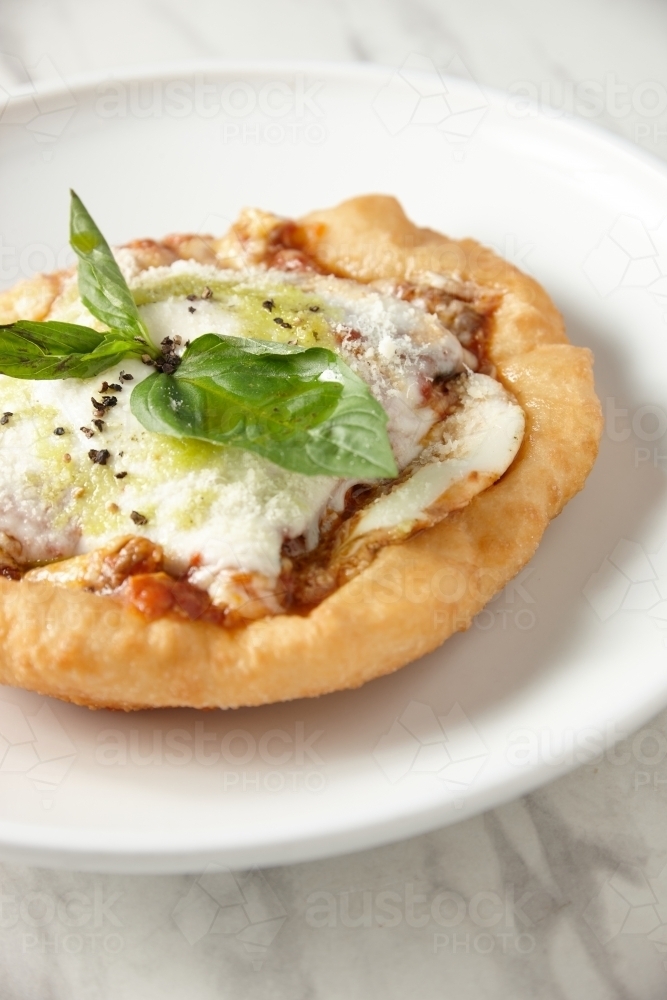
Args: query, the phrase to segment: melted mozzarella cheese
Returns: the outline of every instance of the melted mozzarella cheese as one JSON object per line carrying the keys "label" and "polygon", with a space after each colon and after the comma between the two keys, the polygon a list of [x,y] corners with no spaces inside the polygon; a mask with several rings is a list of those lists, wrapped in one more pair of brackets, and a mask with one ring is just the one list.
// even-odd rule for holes
{"label": "melted mozzarella cheese", "polygon": [[[156,341],[179,334],[190,339],[207,332],[236,336],[250,335],[308,346],[322,346],[338,351],[350,367],[362,378],[388,414],[388,434],[399,468],[403,468],[421,452],[421,440],[438,417],[423,399],[423,386],[436,376],[449,377],[477,363],[435,316],[412,304],[353,281],[318,274],[250,269],[221,280],[221,270],[182,260],[167,268],[155,268],[142,273],[134,282],[140,299],[160,295],[159,300],[142,305],[142,313]],[[214,288],[218,297],[193,302],[167,294],[195,276],[203,287]],[[289,319],[289,329],[276,324],[276,319]],[[273,302],[273,309],[264,309],[262,302]]]}
{"label": "melted mozzarella cheese", "polygon": [[434,504],[445,505],[451,493],[454,506],[459,506],[500,477],[516,456],[524,434],[525,420],[523,411],[498,382],[486,375],[472,374],[462,379],[461,408],[443,422],[442,437],[423,456],[428,460],[389,493],[377,499],[358,518],[352,536],[356,538],[381,529],[407,532],[428,515],[428,511]]}
{"label": "melted mozzarella cheese", "polygon": [[[252,453],[197,441],[156,435],[142,427],[129,410],[130,388],[152,371],[137,360],[123,364],[123,370],[135,377],[116,393],[117,404],[104,414],[104,430],[100,433],[92,423],[91,392],[97,391],[103,379],[27,382],[2,378],[3,406],[15,413],[0,435],[0,526],[23,545],[22,562],[66,557],[93,549],[124,533],[144,534],[164,547],[172,571],[183,572],[196,555],[209,567],[242,569],[274,577],[279,571],[282,540],[303,534],[325,504],[335,482],[331,477],[295,475]],[[97,464],[88,456],[91,449],[110,451],[105,465]],[[120,373],[111,369],[104,377],[115,383]],[[132,512],[148,519],[146,524],[134,524]],[[90,439],[79,429],[84,426],[95,432]],[[60,436],[53,433],[59,426],[66,432]]]}
{"label": "melted mozzarella cheese", "polygon": [[[143,534],[163,546],[169,571],[181,573],[191,566],[190,579],[222,602],[228,597],[230,574],[238,570],[266,577],[268,590],[279,574],[283,541],[304,536],[309,549],[317,546],[319,521],[326,508],[339,508],[349,483],[323,476],[310,477],[287,471],[251,452],[154,434],[143,428],[129,410],[131,388],[153,370],[134,359],[121,365],[133,381],[122,381],[116,368],[93,380],[27,381],[0,376],[1,409],[14,414],[0,430],[0,545],[5,532],[21,565],[55,560],[96,549],[122,534]],[[143,320],[157,345],[166,336],[187,341],[210,332],[335,349],[365,381],[389,415],[388,433],[399,468],[404,469],[422,453],[424,436],[438,420],[422,391],[437,375],[447,379],[465,370],[471,358],[437,319],[419,307],[357,283],[327,276],[259,270],[228,272],[186,261],[136,274],[127,251],[118,255],[139,304]],[[355,534],[414,521],[454,481],[472,471],[502,473],[515,455],[509,440],[520,440],[520,409],[493,379],[473,376],[498,388],[494,404],[463,406],[455,436],[463,451],[434,455],[408,479],[363,513]],[[52,311],[50,318],[98,326],[80,302],[74,278]],[[123,386],[104,394],[116,396],[116,404],[105,411],[103,430],[95,427],[91,395],[99,399],[103,380]],[[88,453],[108,451],[103,465]],[[205,297],[186,299],[188,290]],[[472,419],[475,434],[466,433]]]}

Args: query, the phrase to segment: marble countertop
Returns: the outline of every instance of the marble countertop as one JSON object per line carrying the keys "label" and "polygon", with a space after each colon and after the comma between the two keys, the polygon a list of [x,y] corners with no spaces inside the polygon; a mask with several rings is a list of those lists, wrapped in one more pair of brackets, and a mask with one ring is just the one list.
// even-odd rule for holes
{"label": "marble countertop", "polygon": [[[418,997],[422,1000],[478,998],[580,1000],[656,1000],[667,995],[667,711],[598,760],[522,799],[444,830],[356,855],[237,875],[234,883],[278,929],[270,941],[241,943],[222,926],[231,919],[229,874],[212,868],[200,876],[106,876],[0,866],[0,994],[3,1000],[101,1000],[244,997],[248,1000]],[[372,61],[398,67],[411,53],[425,56],[441,67],[461,66],[481,85],[518,91],[575,114],[583,87],[593,82],[605,96],[595,120],[667,161],[667,6],[658,0],[468,0],[310,0],[161,0],[5,0],[0,9],[0,94],[32,80],[69,79],[81,73],[202,58],[322,59],[336,61]]]}

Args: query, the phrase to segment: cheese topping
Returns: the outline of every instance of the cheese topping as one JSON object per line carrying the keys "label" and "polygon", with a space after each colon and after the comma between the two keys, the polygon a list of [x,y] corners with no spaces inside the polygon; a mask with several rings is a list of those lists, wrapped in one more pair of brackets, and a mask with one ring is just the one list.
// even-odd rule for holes
{"label": "cheese topping", "polygon": [[[93,380],[26,381],[0,376],[0,410],[12,413],[0,430],[0,548],[13,547],[13,559],[21,565],[45,563],[97,549],[123,534],[144,535],[164,548],[167,570],[206,590],[217,604],[228,600],[231,576],[239,572],[259,575],[270,594],[280,573],[283,542],[304,536],[307,549],[315,548],[324,511],[339,508],[349,484],[326,476],[308,476],[290,472],[253,453],[196,440],[167,437],[147,431],[130,413],[130,389],[153,370],[137,360],[126,360],[121,370],[113,369]],[[400,470],[415,464],[410,474],[361,514],[354,535],[412,523],[455,482],[475,471],[497,479],[513,460],[523,432],[523,412],[497,381],[470,372],[476,361],[438,319],[421,307],[369,286],[320,274],[259,269],[226,271],[188,261],[137,272],[130,250],[117,255],[155,345],[165,337],[180,337],[183,345],[206,332],[335,349],[366,383],[389,415],[388,434]],[[449,441],[432,434],[441,418],[431,399],[434,385],[458,376],[467,386],[455,415],[442,423],[450,428]],[[100,327],[81,303],[74,276],[48,318]]]}
{"label": "cheese topping", "polygon": [[[363,511],[356,523],[352,537],[357,538],[378,529],[410,531],[423,518],[434,504],[446,502],[448,491],[467,482],[471,484],[470,496],[495,481],[510,464],[517,452],[523,437],[525,422],[523,411],[515,404],[508,402],[508,394],[497,381],[481,374],[472,374],[464,378],[460,388],[461,406],[444,423],[442,437],[425,449],[420,464],[410,476]],[[461,498],[458,493],[455,506],[459,506]],[[470,499],[467,489],[463,499]]]}

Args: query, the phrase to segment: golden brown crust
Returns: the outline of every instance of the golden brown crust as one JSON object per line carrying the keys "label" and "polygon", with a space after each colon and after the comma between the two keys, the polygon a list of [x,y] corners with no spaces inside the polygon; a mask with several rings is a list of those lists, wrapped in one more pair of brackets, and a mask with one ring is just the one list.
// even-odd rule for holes
{"label": "golden brown crust", "polygon": [[64,279],[69,272],[62,271],[47,275],[37,275],[33,278],[22,281],[7,291],[0,293],[0,324],[9,324],[21,319],[35,321],[42,321],[47,317],[53,303],[62,290]]}
{"label": "golden brown crust", "polygon": [[[591,352],[569,345],[559,313],[538,284],[472,240],[456,241],[411,225],[394,199],[371,195],[307,217],[298,228],[298,245],[325,270],[366,281],[386,277],[423,283],[425,272],[453,273],[503,294],[490,331],[489,354],[502,382],[513,391],[527,414],[527,431],[517,460],[498,482],[437,525],[401,543],[383,548],[370,566],[327,598],[307,616],[287,615],[266,618],[236,630],[169,617],[147,622],[140,614],[109,599],[48,584],[0,580],[0,680],[89,706],[131,709],[162,706],[233,707],[311,696],[358,685],[394,670],[437,646],[455,631],[465,629],[488,600],[518,572],[534,552],[548,523],[583,485],[596,456],[602,421],[593,385]],[[168,248],[178,254],[180,242],[173,237]]]}

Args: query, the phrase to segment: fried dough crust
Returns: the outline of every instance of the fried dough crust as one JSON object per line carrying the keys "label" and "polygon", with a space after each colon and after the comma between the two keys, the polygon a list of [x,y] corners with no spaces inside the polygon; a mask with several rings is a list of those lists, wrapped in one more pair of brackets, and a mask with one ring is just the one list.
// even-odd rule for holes
{"label": "fried dough crust", "polygon": [[[528,419],[521,451],[506,474],[463,509],[405,541],[382,548],[371,565],[332,594],[307,615],[291,614],[265,618],[235,630],[169,616],[151,622],[114,599],[45,584],[0,580],[0,681],[91,707],[130,709],[170,706],[206,708],[248,706],[319,695],[356,686],[397,669],[438,646],[454,632],[468,628],[474,616],[531,558],[547,525],[583,485],[596,457],[602,426],[600,405],[594,391],[591,352],[568,343],[561,316],[540,285],[471,239],[457,241],[411,224],[394,198],[368,195],[308,216],[298,224],[295,239],[323,270],[364,281],[388,277],[428,284],[428,273],[453,274],[501,294],[491,325],[487,352],[500,380],[515,394]],[[0,298],[0,317],[4,323],[22,317],[45,318],[59,287],[58,276],[40,276],[32,299],[26,283]],[[177,254],[178,241],[174,236],[170,245]]]}

